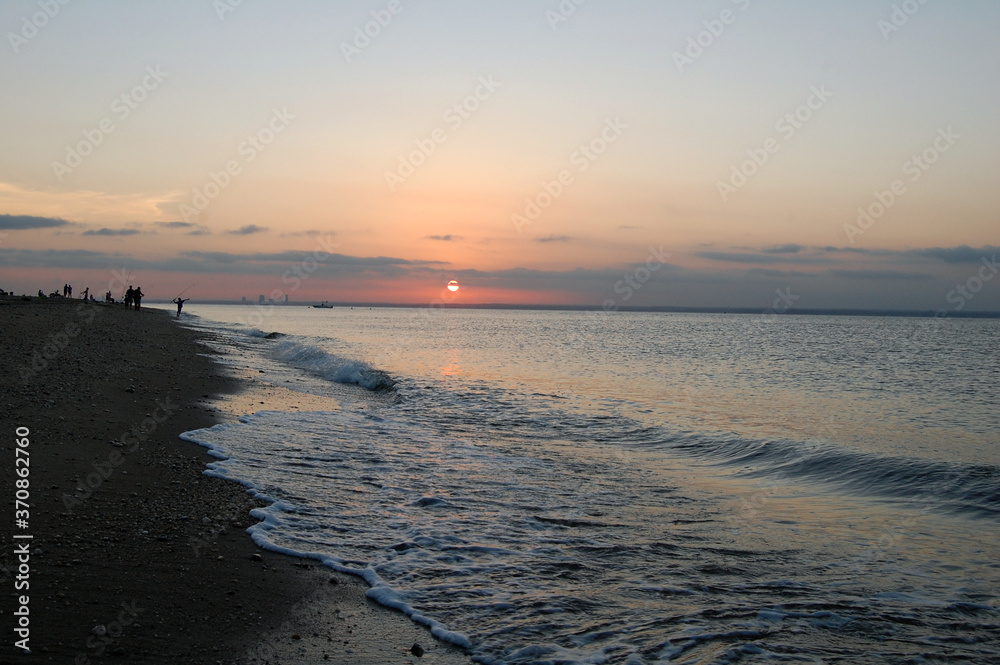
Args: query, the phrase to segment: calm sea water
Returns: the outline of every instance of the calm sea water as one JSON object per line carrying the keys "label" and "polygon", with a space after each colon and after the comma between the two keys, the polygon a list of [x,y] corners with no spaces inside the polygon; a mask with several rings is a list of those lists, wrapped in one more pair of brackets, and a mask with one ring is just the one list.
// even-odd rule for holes
{"label": "calm sea water", "polygon": [[274,501],[251,534],[264,547],[315,557],[368,579],[372,597],[431,626],[437,636],[465,645],[481,663],[699,663],[766,662],[843,663],[1000,662],[1000,321],[986,320],[456,310],[271,308],[192,306],[187,323],[203,328],[233,367],[281,387],[335,397],[343,408],[324,412],[260,411],[235,424],[187,433],[221,457],[208,472],[241,480]]}

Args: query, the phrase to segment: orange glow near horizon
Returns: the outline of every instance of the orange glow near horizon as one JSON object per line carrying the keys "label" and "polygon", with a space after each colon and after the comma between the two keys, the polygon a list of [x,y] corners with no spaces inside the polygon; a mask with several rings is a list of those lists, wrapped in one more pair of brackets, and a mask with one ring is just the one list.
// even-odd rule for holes
{"label": "orange glow near horizon", "polygon": [[[16,92],[0,108],[0,126],[10,128],[0,159],[0,288],[19,293],[60,290],[65,283],[120,297],[122,270],[153,300],[168,300],[188,288],[194,302],[275,300],[303,303],[473,304],[766,307],[790,289],[797,307],[937,310],[953,306],[947,296],[1000,250],[995,227],[1000,195],[991,174],[1000,143],[993,114],[1000,92],[991,86],[1000,10],[992,3],[952,3],[887,45],[865,7],[833,2],[747,21],[681,72],[669,51],[686,43],[705,16],[700,3],[593,3],[557,31],[523,3],[485,3],[471,22],[444,3],[421,3],[422,18],[402,19],[360,55],[344,60],[337,35],[351,36],[363,11],[307,0],[301,3],[255,3],[230,15],[224,24],[198,23],[207,38],[191,39],[190,3],[166,3],[154,13],[125,3],[92,3],[88,12],[66,12],[5,71],[5,88]],[[122,24],[133,38],[117,44],[112,58],[99,47],[107,37],[93,27]],[[961,307],[1000,311],[1000,291],[992,283]],[[859,211],[885,205],[884,213],[859,227]],[[138,89],[134,109],[108,103]],[[455,116],[455,102],[469,98],[476,108]],[[908,62],[911,77],[892,76],[898,62]],[[8,24],[20,24],[20,12],[10,3]],[[155,75],[142,67],[156,53]]]}

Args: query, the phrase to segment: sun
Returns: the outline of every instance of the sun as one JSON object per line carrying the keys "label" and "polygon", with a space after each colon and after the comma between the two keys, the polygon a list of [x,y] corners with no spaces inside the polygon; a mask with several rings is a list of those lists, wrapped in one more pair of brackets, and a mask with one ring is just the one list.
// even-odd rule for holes
{"label": "sun", "polygon": [[447,289],[452,292],[456,292],[461,288],[458,282],[452,279],[447,285]]}

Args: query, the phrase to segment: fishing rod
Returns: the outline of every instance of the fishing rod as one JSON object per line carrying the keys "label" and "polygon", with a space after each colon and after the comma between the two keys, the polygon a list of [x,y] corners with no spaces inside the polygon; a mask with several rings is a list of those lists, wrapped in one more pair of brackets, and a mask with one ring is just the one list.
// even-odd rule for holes
{"label": "fishing rod", "polygon": [[129,283],[132,270],[129,270],[128,274],[126,275],[126,279],[124,280],[121,292],[119,298],[123,298],[128,287],[128,283]]}
{"label": "fishing rod", "polygon": [[198,285],[194,283],[193,283],[177,295],[173,300],[174,301],[178,300],[185,293],[192,288],[193,288]]}

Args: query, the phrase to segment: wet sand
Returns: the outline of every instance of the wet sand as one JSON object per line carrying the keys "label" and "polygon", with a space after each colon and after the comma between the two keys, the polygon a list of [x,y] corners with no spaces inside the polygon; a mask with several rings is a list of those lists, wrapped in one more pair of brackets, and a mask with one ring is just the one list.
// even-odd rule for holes
{"label": "wet sand", "polygon": [[[299,398],[280,388],[226,377],[193,332],[176,325],[165,310],[128,311],[121,306],[85,305],[77,301],[0,299],[0,346],[4,359],[0,382],[0,412],[5,431],[5,463],[0,471],[4,508],[0,520],[5,545],[0,564],[6,642],[0,648],[0,662],[25,663],[418,663],[466,664],[472,661],[457,648],[439,642],[404,616],[367,600],[362,580],[334,573],[318,564],[257,549],[244,530],[254,521],[247,513],[258,504],[239,484],[203,475],[205,464],[212,460],[201,447],[179,440],[178,434],[232,418],[236,412],[278,407]],[[14,523],[15,429],[29,428],[30,512],[25,528]],[[15,616],[21,595],[28,595],[30,656],[15,646]],[[28,589],[15,590],[20,563],[14,549],[29,542]],[[411,651],[415,643],[424,651],[420,658]],[[312,407],[304,397],[300,408]]]}

